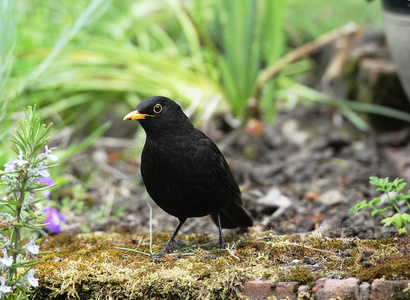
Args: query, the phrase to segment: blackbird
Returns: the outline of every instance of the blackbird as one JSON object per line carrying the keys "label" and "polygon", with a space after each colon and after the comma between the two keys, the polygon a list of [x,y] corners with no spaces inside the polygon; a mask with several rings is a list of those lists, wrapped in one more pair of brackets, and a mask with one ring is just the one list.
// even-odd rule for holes
{"label": "blackbird", "polygon": [[149,194],[158,206],[168,213],[178,218],[180,222],[161,253],[168,253],[173,251],[173,241],[181,227],[188,218],[210,215],[219,230],[219,248],[225,248],[225,240],[223,235],[222,228],[248,227],[253,225],[253,221],[245,211],[242,206],[241,194],[237,184],[224,157],[214,142],[202,132],[194,127],[179,105],[174,101],[162,96],[154,96],[144,100],[137,105],[136,109],[125,116],[123,120],[138,120],[146,133],[146,139],[141,158],[141,172],[144,183]]}

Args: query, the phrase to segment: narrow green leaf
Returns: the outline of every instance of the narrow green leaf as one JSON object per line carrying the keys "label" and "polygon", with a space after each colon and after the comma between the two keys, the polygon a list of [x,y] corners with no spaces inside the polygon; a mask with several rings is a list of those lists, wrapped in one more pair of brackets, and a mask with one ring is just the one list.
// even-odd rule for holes
{"label": "narrow green leaf", "polygon": [[381,221],[382,224],[383,222],[385,227],[390,226],[391,226],[391,225],[394,221],[392,217],[384,219]]}
{"label": "narrow green leaf", "polygon": [[373,217],[377,214],[381,212],[378,210],[374,210],[371,212],[371,216]]}
{"label": "narrow green leaf", "polygon": [[363,200],[363,201],[355,205],[351,208],[350,209],[348,212],[350,213],[348,214],[356,213],[358,211],[363,209],[367,207],[367,200]]}
{"label": "narrow green leaf", "polygon": [[397,192],[399,192],[403,190],[407,184],[408,183],[404,182],[399,184],[398,185],[396,189]]}
{"label": "narrow green leaf", "polygon": [[382,200],[378,197],[376,197],[369,202],[369,203],[373,205],[376,203],[380,202]]}
{"label": "narrow green leaf", "polygon": [[402,219],[405,224],[410,224],[410,214],[404,213],[401,214]]}
{"label": "narrow green leaf", "polygon": [[380,185],[381,179],[375,176],[371,176],[369,181],[370,183],[370,184],[378,186]]}
{"label": "narrow green leaf", "polygon": [[395,220],[396,227],[398,228],[402,228],[403,223],[402,219],[402,215],[398,213],[396,213],[397,217]]}

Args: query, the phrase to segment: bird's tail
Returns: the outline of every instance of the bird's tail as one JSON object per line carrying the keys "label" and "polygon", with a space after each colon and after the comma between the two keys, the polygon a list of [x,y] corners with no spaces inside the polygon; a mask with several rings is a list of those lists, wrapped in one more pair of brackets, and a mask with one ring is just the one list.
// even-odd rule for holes
{"label": "bird's tail", "polygon": [[[223,209],[219,211],[221,223],[222,228],[230,228],[228,229],[239,227],[248,227],[253,226],[253,221],[241,205],[237,204],[236,202],[232,202],[232,203]],[[211,213],[211,218],[218,227],[218,212]]]}

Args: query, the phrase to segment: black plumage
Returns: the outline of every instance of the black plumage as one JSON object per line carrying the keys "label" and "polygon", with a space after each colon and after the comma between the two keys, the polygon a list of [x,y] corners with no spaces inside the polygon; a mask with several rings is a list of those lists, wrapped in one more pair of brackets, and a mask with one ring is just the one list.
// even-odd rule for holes
{"label": "black plumage", "polygon": [[144,100],[136,106],[136,110],[126,115],[123,120],[138,120],[146,133],[146,139],[141,158],[141,172],[147,191],[152,198],[163,210],[179,219],[179,224],[162,252],[171,252],[174,238],[187,218],[211,215],[212,219],[219,228],[219,245],[222,249],[225,245],[222,228],[248,227],[253,225],[252,220],[242,207],[241,193],[224,157],[214,142],[202,132],[194,127],[177,103],[165,97],[156,96]]}

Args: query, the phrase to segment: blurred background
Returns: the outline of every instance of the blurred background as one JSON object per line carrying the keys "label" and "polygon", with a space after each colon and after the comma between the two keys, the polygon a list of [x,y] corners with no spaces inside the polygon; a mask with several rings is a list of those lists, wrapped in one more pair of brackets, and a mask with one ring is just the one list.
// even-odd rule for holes
{"label": "blurred background", "polygon": [[[383,31],[382,5],[380,1],[272,0],[210,1],[156,0],[89,1],[47,0],[0,0],[0,164],[4,164],[12,154],[8,141],[25,106],[36,105],[44,123],[53,122],[52,145],[58,147],[59,165],[52,170],[52,179],[60,184],[53,191],[47,204],[63,214],[62,231],[85,232],[96,230],[127,230],[135,232],[148,230],[148,201],[139,172],[139,161],[145,135],[135,122],[122,122],[123,117],[143,99],[155,95],[164,95],[179,102],[194,123],[216,141],[226,155],[244,194],[245,204],[262,229],[273,228],[284,233],[316,230],[343,205],[350,206],[368,194],[368,176],[395,173],[390,166],[386,166],[374,139],[378,132],[406,129],[410,120],[408,102],[391,62]],[[172,230],[175,220],[154,207],[154,229]],[[183,228],[188,233],[196,226],[199,232],[210,224],[206,218]],[[353,178],[347,177],[353,167],[361,170],[370,167]],[[319,197],[330,191],[333,200],[331,204]],[[337,216],[335,223],[339,227],[349,217]],[[351,229],[349,235],[357,235],[364,232]],[[273,204],[272,197],[282,201]]]}

